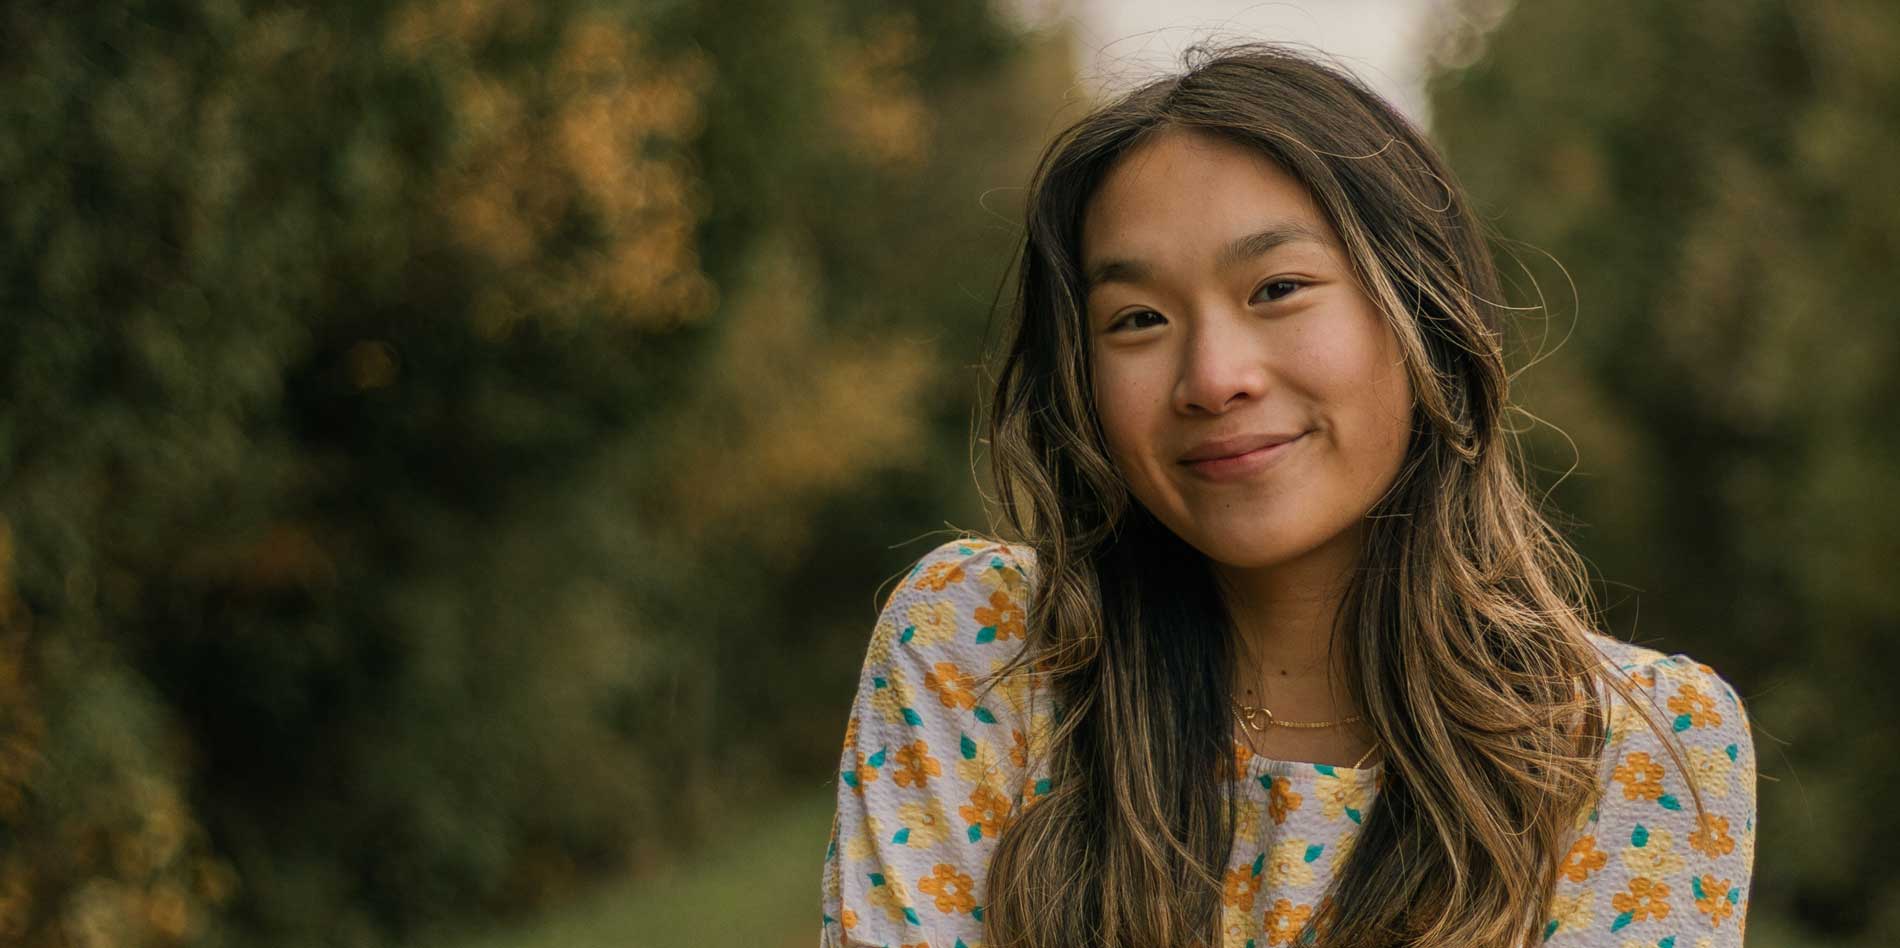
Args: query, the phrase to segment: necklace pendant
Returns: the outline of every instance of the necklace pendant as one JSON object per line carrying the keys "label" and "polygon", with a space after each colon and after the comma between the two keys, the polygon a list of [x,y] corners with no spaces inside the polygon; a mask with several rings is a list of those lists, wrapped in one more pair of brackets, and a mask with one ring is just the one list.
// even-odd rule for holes
{"label": "necklace pendant", "polygon": [[[1256,732],[1262,732],[1276,723],[1272,713],[1268,708],[1244,705],[1240,708],[1244,724]],[[1264,717],[1264,724],[1255,720],[1257,716]]]}

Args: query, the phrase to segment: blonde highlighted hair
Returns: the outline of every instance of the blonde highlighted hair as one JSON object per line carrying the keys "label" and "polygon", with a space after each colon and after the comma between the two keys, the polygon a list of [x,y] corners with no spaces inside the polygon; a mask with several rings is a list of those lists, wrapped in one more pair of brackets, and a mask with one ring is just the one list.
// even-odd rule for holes
{"label": "blonde highlighted hair", "polygon": [[1603,684],[1629,696],[1628,682],[1602,675],[1591,636],[1598,618],[1585,566],[1527,491],[1517,442],[1503,424],[1508,380],[1500,343],[1501,288],[1480,224],[1441,158],[1420,131],[1350,74],[1273,43],[1190,49],[1191,69],[1141,86],[1075,122],[1046,147],[1032,182],[1010,316],[986,414],[996,502],[1010,529],[1036,553],[1026,647],[1004,674],[1032,660],[1045,672],[1059,710],[1047,752],[1052,789],[1003,833],[989,865],[986,935],[995,948],[1219,944],[1221,872],[1233,844],[1236,802],[1219,781],[1232,764],[1229,703],[1234,631],[1206,560],[1133,501],[1110,459],[1092,402],[1079,237],[1085,203],[1117,160],[1161,128],[1187,128],[1256,150],[1304,184],[1339,235],[1357,280],[1397,333],[1417,404],[1402,471],[1369,516],[1361,560],[1343,604],[1335,643],[1351,673],[1348,686],[1384,751],[1383,787],[1312,925],[1323,945],[1518,945],[1544,917],[1568,829],[1595,795],[1606,726]]}

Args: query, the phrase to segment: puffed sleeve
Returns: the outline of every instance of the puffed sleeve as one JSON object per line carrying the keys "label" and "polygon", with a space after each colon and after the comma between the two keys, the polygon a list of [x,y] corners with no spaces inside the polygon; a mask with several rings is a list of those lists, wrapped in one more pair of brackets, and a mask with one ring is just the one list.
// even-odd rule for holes
{"label": "puffed sleeve", "polygon": [[1048,782],[1029,767],[1047,733],[1047,717],[1032,693],[1031,674],[1010,675],[984,696],[978,679],[999,669],[1024,644],[1027,579],[1021,562],[1028,549],[968,538],[943,544],[924,556],[893,591],[873,628],[845,729],[832,832],[822,868],[822,946],[915,946],[978,948],[980,944],[987,863],[999,835],[1029,802],[1048,792]]}
{"label": "puffed sleeve", "polygon": [[[1580,946],[1673,945],[1683,948],[1727,948],[1742,944],[1753,860],[1756,807],[1756,758],[1748,719],[1736,691],[1710,667],[1681,654],[1666,657],[1645,650],[1647,656],[1620,669],[1676,751],[1620,696],[1610,698],[1609,741],[1599,779],[1601,794],[1595,807],[1582,814],[1559,874],[1551,918],[1543,931],[1547,948]],[[1699,811],[1688,777],[1701,798]]]}

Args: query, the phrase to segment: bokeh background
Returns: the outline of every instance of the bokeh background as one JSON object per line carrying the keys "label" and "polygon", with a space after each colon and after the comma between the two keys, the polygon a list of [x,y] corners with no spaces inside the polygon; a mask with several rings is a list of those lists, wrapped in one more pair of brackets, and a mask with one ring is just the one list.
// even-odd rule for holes
{"label": "bokeh background", "polygon": [[1618,2],[1457,0],[1175,6],[1169,33],[1151,4],[813,0],[370,0],[278,5],[229,0],[80,4],[12,0],[0,8],[0,944],[30,946],[539,946],[811,945],[843,719],[882,588],[950,528],[987,528],[970,435],[998,290],[1017,240],[1022,184],[1048,135],[1197,36],[1321,43],[1428,125],[1493,226],[1520,315],[1512,350],[1534,469],[1599,573],[1614,631],[1713,663],[1751,704],[1763,770],[1751,945],[1900,944],[1895,673],[1900,670],[1899,313],[1890,276],[1900,249],[1900,6],[1880,0]]}

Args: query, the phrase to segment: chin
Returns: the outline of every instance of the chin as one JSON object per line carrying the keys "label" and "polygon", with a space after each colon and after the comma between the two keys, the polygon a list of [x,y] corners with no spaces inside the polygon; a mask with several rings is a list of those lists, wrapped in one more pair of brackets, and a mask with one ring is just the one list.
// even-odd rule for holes
{"label": "chin", "polygon": [[1236,569],[1257,569],[1274,567],[1295,559],[1312,548],[1311,544],[1285,542],[1284,532],[1264,527],[1250,531],[1223,530],[1211,533],[1203,532],[1182,534],[1184,540],[1215,562]]}

